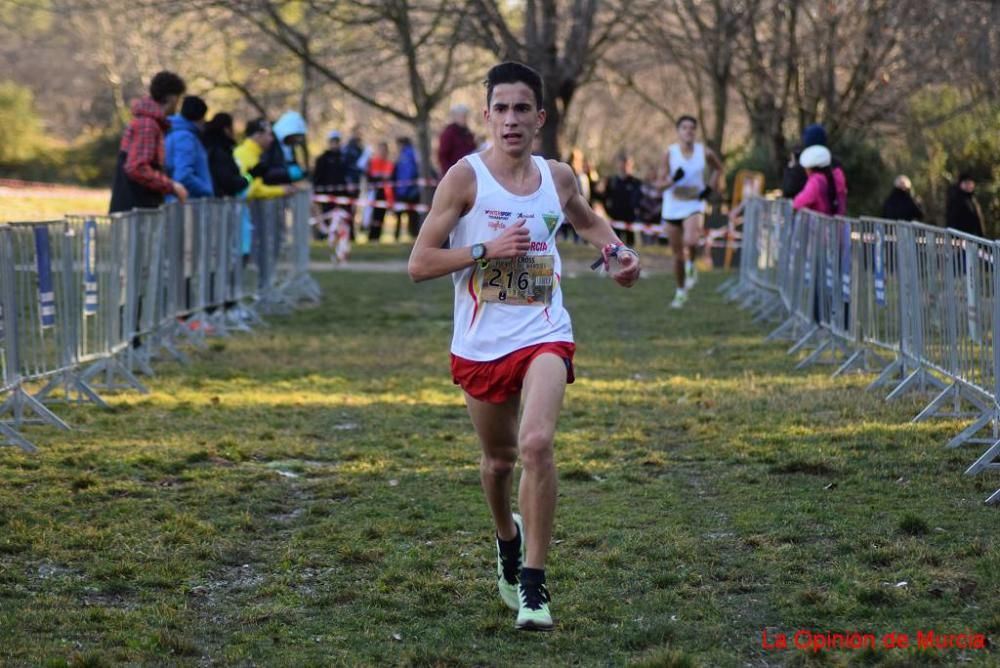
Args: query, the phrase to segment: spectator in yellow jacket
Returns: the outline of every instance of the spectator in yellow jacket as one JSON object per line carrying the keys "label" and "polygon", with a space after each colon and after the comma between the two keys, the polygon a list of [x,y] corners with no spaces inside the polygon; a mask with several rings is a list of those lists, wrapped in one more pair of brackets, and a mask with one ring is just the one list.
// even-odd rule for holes
{"label": "spectator in yellow jacket", "polygon": [[264,117],[248,121],[245,131],[245,138],[241,144],[235,148],[233,154],[240,168],[242,174],[247,176],[250,184],[246,195],[248,199],[266,199],[280,197],[295,191],[295,187],[289,184],[279,185],[268,185],[264,183],[263,177],[267,170],[267,165],[261,162],[262,156],[274,141],[274,136],[269,122]]}

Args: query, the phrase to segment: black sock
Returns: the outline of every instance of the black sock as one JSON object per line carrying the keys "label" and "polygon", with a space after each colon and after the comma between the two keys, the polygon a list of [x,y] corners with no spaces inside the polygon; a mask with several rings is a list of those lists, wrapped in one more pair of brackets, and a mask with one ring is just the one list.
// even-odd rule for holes
{"label": "black sock", "polygon": [[[497,536],[498,545],[501,553],[506,560],[512,564],[517,563],[520,556],[521,536],[519,528],[515,525],[517,532],[515,538],[508,540],[502,540]],[[516,576],[516,572],[509,575]]]}
{"label": "black sock", "polygon": [[525,567],[523,567],[521,571],[521,576],[520,581],[522,585],[529,586],[537,586],[545,584],[545,570]]}

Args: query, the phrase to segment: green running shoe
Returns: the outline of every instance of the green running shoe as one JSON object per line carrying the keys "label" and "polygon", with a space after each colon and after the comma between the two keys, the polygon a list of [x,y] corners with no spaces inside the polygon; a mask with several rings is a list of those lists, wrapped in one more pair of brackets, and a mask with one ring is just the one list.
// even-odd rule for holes
{"label": "green running shoe", "polygon": [[497,538],[497,570],[498,586],[501,598],[508,608],[515,611],[519,610],[520,605],[518,592],[520,571],[525,559],[526,551],[522,517],[514,512],[513,519],[516,526],[520,543],[519,554],[515,564],[505,558],[500,549],[499,538]]}
{"label": "green running shoe", "polygon": [[697,282],[697,271],[694,263],[686,264],[685,271],[685,289],[689,290],[695,286]]}
{"label": "green running shoe", "polygon": [[554,625],[549,609],[550,596],[545,584],[533,585],[526,585],[522,583],[519,587],[520,606],[515,626],[519,630],[544,631],[553,631]]}

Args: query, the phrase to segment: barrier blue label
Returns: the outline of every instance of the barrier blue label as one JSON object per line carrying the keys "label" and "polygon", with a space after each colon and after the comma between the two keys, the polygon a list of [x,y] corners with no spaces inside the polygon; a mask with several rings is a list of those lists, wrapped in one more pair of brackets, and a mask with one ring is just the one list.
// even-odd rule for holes
{"label": "barrier blue label", "polygon": [[835,249],[831,248],[831,241],[830,226],[824,226],[824,233],[823,237],[825,242],[825,246],[823,255],[824,265],[825,283],[828,293],[832,294],[834,283],[834,266]]}
{"label": "barrier blue label", "polygon": [[96,314],[98,309],[98,286],[96,268],[96,239],[97,225],[93,219],[88,219],[84,222],[83,237],[83,251],[84,255],[83,263],[84,299],[83,312],[85,316]]}
{"label": "barrier blue label", "polygon": [[850,303],[851,283],[851,226],[847,223],[842,224],[841,245],[841,267],[842,298],[844,303]]}
{"label": "barrier blue label", "polygon": [[42,225],[33,227],[35,244],[38,278],[39,308],[42,329],[55,326],[55,316],[56,312],[51,267],[51,251],[48,227]]}
{"label": "barrier blue label", "polygon": [[977,343],[980,343],[978,320],[978,303],[976,286],[979,285],[979,245],[969,242],[964,242],[965,264],[966,269],[965,278],[967,324],[969,338]]}
{"label": "barrier blue label", "polygon": [[874,263],[874,283],[875,301],[878,306],[886,306],[886,292],[884,266],[883,254],[884,250],[884,244],[883,235],[881,229],[876,229],[875,234]]}

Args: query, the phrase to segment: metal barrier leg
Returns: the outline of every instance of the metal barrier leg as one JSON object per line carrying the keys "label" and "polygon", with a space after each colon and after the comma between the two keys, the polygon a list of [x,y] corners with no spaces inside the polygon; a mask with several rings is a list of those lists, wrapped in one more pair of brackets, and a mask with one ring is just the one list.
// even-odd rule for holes
{"label": "metal barrier leg", "polygon": [[[826,339],[813,351],[796,365],[795,369],[802,369],[816,363],[835,364],[838,360],[838,354],[845,356],[849,353],[845,345],[834,336],[827,335]],[[828,353],[828,359],[823,359],[824,353]]]}
{"label": "metal barrier leg", "polygon": [[861,372],[870,372],[873,368],[870,363],[872,359],[876,360],[877,368],[883,368],[888,364],[885,360],[867,348],[861,348],[853,353],[832,375],[832,377],[838,377],[846,374],[855,369]]}
{"label": "metal barrier leg", "polygon": [[784,305],[780,298],[776,297],[770,301],[763,304],[752,316],[756,322],[765,322],[770,320],[783,309]]}
{"label": "metal barrier leg", "polygon": [[143,346],[137,349],[133,347],[126,352],[126,365],[131,370],[138,368],[139,372],[150,378],[155,377],[155,373],[151,365],[152,352],[148,350],[148,340]]}
{"label": "metal barrier leg", "polygon": [[[976,417],[981,416],[983,411],[989,410],[987,406],[976,398],[967,393],[963,394],[961,385],[956,382],[946,387],[911,421],[915,423],[922,421],[930,417]],[[963,398],[980,409],[977,413],[961,412],[961,403]],[[949,413],[941,412],[941,408],[947,404],[949,400],[953,402],[953,410]]]}
{"label": "metal barrier leg", "polygon": [[[126,389],[133,389],[142,394],[149,394],[149,391],[121,361],[114,354],[96,362],[83,373],[82,379],[96,388],[109,390]],[[100,373],[105,373],[105,380],[103,384],[89,382]],[[118,376],[124,379],[125,383],[116,383],[114,379]]]}
{"label": "metal barrier leg", "polygon": [[764,341],[789,340],[795,341],[798,340],[798,327],[801,321],[797,316],[792,315],[766,336]]}
{"label": "metal barrier leg", "polygon": [[896,378],[896,375],[905,374],[905,368],[903,360],[897,357],[883,369],[877,378],[870,384],[866,387],[866,391],[870,391],[881,388]]}
{"label": "metal barrier leg", "polygon": [[1000,469],[1000,462],[995,461],[1000,454],[1000,440],[998,440],[978,459],[965,471],[965,475],[973,475],[985,469]]}
{"label": "metal barrier leg", "polygon": [[815,337],[823,331],[819,325],[812,325],[814,326],[791,347],[785,353],[789,355],[794,355],[812,342]]}
{"label": "metal barrier leg", "polygon": [[0,434],[6,442],[6,444],[12,445],[20,448],[27,453],[33,454],[37,452],[37,448],[28,441],[15,430],[7,424],[0,422]]}
{"label": "metal barrier leg", "polygon": [[[1000,424],[1000,412],[995,408],[983,414],[969,426],[949,441],[946,447],[953,449],[966,444],[981,443],[991,444],[997,441],[997,429]],[[986,426],[993,426],[993,438],[987,439],[978,439],[973,437]]]}
{"label": "metal barrier leg", "polygon": [[62,389],[67,403],[73,402],[73,393],[78,397],[74,403],[91,403],[101,408],[109,408],[106,403],[82,378],[76,369],[69,369],[52,378],[47,385],[35,395],[36,399],[44,402],[52,392],[58,389]]}
{"label": "metal barrier leg", "polygon": [[887,402],[893,400],[918,386],[924,392],[929,385],[940,389],[944,389],[945,383],[931,374],[925,369],[921,368],[914,371],[899,384],[886,398]]}
{"label": "metal barrier leg", "polygon": [[11,395],[0,407],[0,415],[4,415],[9,412],[14,415],[14,426],[18,427],[25,422],[24,415],[26,409],[38,416],[38,421],[58,428],[62,430],[70,430],[70,426],[57,416],[22,387],[15,387]]}

